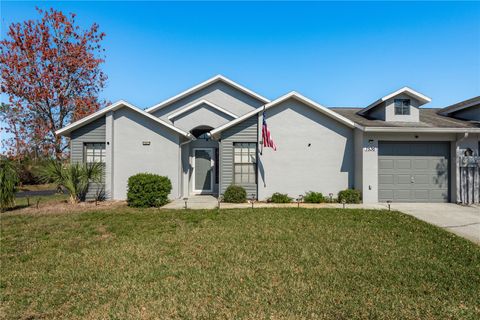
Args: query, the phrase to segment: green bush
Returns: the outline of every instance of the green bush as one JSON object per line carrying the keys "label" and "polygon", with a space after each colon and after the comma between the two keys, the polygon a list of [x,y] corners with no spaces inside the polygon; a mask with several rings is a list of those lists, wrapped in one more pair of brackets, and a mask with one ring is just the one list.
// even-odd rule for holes
{"label": "green bush", "polygon": [[325,202],[325,199],[322,193],[310,191],[306,193],[303,199],[305,203],[320,203]]}
{"label": "green bush", "polygon": [[338,193],[338,202],[343,203],[341,202],[345,201],[345,203],[356,204],[360,203],[361,197],[361,195],[359,191],[354,189],[345,189],[347,190],[343,190]]}
{"label": "green bush", "polygon": [[0,211],[3,211],[9,207],[15,204],[15,194],[19,180],[15,166],[13,162],[5,158],[0,158]]}
{"label": "green bush", "polygon": [[282,194],[277,192],[272,195],[270,199],[270,202],[277,203],[290,203],[292,200],[293,199],[286,194]]}
{"label": "green bush", "polygon": [[168,177],[160,176],[156,174],[144,173],[140,173],[129,177],[128,182],[127,202],[129,206],[136,207],[157,207],[162,206],[168,203],[168,196],[171,191],[172,187],[171,181]]}
{"label": "green bush", "polygon": [[234,203],[243,203],[247,201],[247,195],[246,191],[243,187],[236,185],[231,185],[225,190],[223,199],[225,202]]}

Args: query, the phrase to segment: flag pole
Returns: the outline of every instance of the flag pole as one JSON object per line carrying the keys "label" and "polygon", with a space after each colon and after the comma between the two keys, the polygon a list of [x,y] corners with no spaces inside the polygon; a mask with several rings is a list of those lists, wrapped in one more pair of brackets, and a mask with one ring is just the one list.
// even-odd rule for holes
{"label": "flag pole", "polygon": [[262,124],[261,129],[262,139],[261,148],[260,155],[263,155],[263,149],[264,143],[263,138],[264,140],[263,133],[263,125],[265,108],[265,104],[263,105],[262,120]]}

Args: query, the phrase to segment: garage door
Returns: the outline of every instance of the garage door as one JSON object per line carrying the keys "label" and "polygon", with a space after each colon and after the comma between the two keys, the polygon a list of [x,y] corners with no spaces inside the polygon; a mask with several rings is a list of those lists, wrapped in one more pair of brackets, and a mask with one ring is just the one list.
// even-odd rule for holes
{"label": "garage door", "polygon": [[449,142],[385,142],[379,141],[379,148],[378,172],[379,180],[379,201],[383,202],[390,200],[394,202],[449,202],[449,168],[450,146]]}

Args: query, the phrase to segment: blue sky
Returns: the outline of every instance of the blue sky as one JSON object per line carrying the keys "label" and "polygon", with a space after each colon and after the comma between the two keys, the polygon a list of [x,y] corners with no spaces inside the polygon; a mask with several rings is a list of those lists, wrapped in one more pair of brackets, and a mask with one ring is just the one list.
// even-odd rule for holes
{"label": "blue sky", "polygon": [[291,90],[295,90],[326,106],[364,106],[406,84],[432,98],[431,107],[445,106],[480,94],[480,3],[470,2],[414,2],[392,3],[377,2],[255,3],[209,3],[117,2],[9,2],[1,1],[1,37],[5,38],[5,30],[10,23],[38,17],[34,6],[44,8],[53,7],[66,12],[75,12],[80,26],[87,27],[96,21],[107,35],[103,44],[106,50],[106,62],[103,68],[110,80],[101,96],[111,101],[124,99],[142,108],[147,108],[217,74],[222,74],[264,96],[273,99]]}

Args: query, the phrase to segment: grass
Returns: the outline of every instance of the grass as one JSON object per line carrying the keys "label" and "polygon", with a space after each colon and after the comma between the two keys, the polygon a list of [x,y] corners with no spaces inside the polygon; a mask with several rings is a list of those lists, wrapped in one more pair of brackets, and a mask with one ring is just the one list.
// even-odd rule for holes
{"label": "grass", "polygon": [[1,218],[1,303],[0,318],[7,319],[164,319],[172,318],[195,319],[227,318],[270,319],[354,318],[411,319],[477,319],[480,315],[480,247],[445,231],[397,212],[364,210],[316,209],[259,209],[192,211],[132,210],[128,208],[114,211],[43,215],[39,216],[8,213]]}
{"label": "grass", "polygon": [[24,208],[30,206],[34,207],[38,204],[41,205],[47,203],[55,203],[67,201],[69,199],[69,195],[67,194],[52,194],[54,195],[39,196],[21,197],[17,197],[15,200],[15,207],[11,209],[15,209]]}

